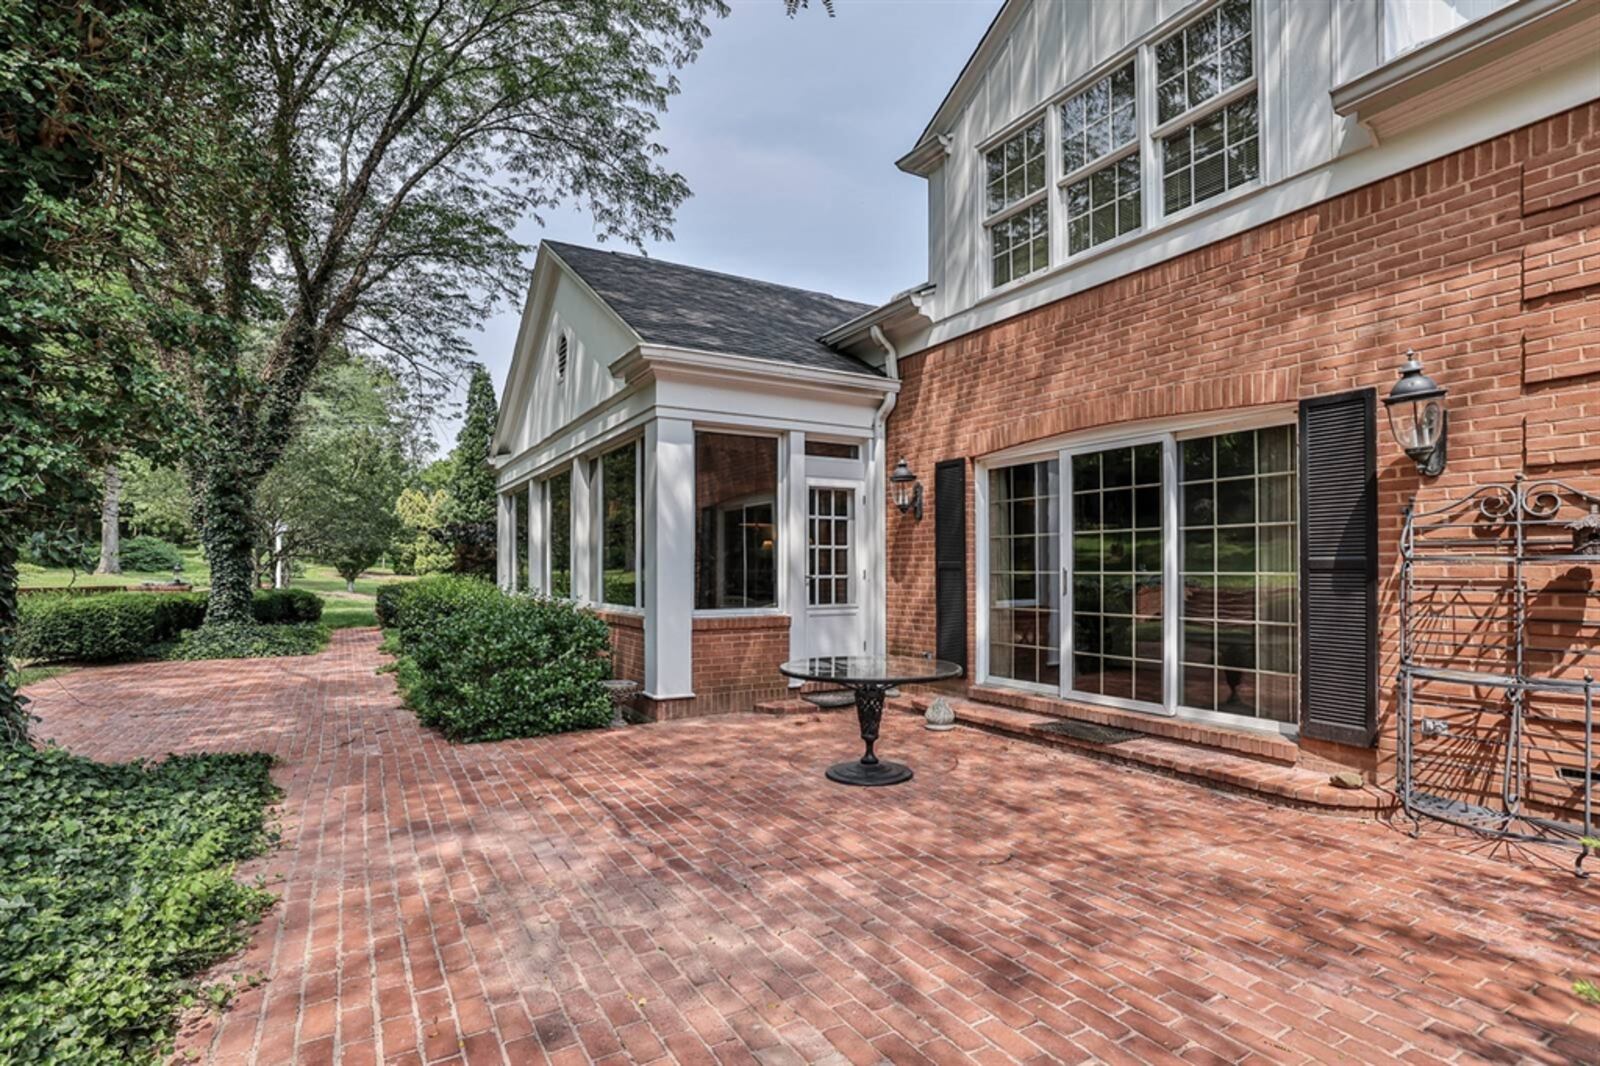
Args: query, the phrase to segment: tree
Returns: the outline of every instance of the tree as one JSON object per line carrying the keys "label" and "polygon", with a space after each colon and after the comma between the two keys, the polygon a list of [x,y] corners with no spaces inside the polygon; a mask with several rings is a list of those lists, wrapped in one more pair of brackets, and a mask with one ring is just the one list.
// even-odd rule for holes
{"label": "tree", "polygon": [[652,3],[624,0],[400,0],[379,5],[363,0],[288,0],[209,20],[211,64],[173,94],[203,114],[174,137],[147,143],[145,164],[127,171],[119,190],[144,226],[144,237],[122,262],[133,289],[160,306],[150,329],[189,402],[196,452],[188,467],[212,578],[207,624],[248,619],[251,571],[250,501],[292,441],[291,417],[327,354],[341,343],[411,374],[413,388],[441,384],[470,350],[464,333],[498,301],[516,299],[528,250],[512,232],[526,217],[574,200],[589,211],[601,238],[664,238],[687,184],[660,164],[656,117],[678,86],[672,72],[694,58],[708,34],[707,19],[726,13],[721,0]]}
{"label": "tree", "polygon": [[477,364],[470,377],[463,423],[450,458],[450,475],[445,488],[445,498],[440,507],[440,537],[450,548],[454,558],[453,569],[457,572],[493,576],[495,572],[497,532],[497,492],[494,471],[489,465],[490,444],[497,415],[497,407],[492,381],[486,369]]}
{"label": "tree", "polygon": [[163,89],[184,70],[187,13],[178,3],[68,0],[11,0],[0,7],[0,239],[0,480],[0,741],[26,742],[28,718],[12,679],[10,653],[17,620],[17,562],[25,537],[34,555],[82,551],[76,534],[95,505],[100,471],[126,444],[159,438],[161,416],[175,408],[134,329],[143,309],[107,266],[107,254],[126,236],[130,220],[108,202],[106,175],[126,159],[127,133],[182,125],[182,104]]}
{"label": "tree", "polygon": [[400,528],[391,548],[397,573],[421,575],[448,572],[454,561],[453,553],[445,546],[439,532],[442,526],[440,512],[447,497],[442,488],[429,491],[425,480],[422,487],[409,487],[403,490],[395,504],[395,512]]}
{"label": "tree", "polygon": [[132,536],[154,536],[179,544],[193,544],[196,534],[192,521],[192,502],[182,473],[173,465],[157,465],[135,453],[122,459],[119,469],[122,481],[121,506],[122,520]]}
{"label": "tree", "polygon": [[258,549],[272,564],[296,556],[308,556],[333,565],[349,583],[381,558],[400,527],[395,504],[404,484],[409,419],[403,397],[387,375],[358,358],[345,356],[322,371],[302,406],[295,435],[281,463],[264,479],[254,508]]}

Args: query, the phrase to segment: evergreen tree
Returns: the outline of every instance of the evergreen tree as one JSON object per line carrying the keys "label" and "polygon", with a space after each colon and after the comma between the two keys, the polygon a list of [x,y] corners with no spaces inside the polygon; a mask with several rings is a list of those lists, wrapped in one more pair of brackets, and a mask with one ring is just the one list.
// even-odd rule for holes
{"label": "evergreen tree", "polygon": [[454,571],[494,577],[496,562],[496,494],[495,473],[488,463],[490,443],[497,417],[497,405],[491,378],[483,365],[475,365],[469,382],[464,421],[450,459],[450,471],[440,512],[441,525],[440,536],[454,554]]}

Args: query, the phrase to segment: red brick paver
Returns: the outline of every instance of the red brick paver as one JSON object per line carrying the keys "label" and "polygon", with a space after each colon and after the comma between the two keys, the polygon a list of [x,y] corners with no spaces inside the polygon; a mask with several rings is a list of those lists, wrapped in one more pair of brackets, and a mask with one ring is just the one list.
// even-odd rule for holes
{"label": "red brick paver", "polygon": [[285,846],[259,864],[283,896],[233,970],[267,974],[219,1019],[187,1031],[179,1049],[211,1063],[972,1062],[1596,1061],[1600,1016],[1569,993],[1574,976],[1595,977],[1599,894],[1538,853],[1503,854],[1432,832],[1419,843],[1385,826],[1288,809],[969,730],[929,735],[909,716],[887,721],[883,749],[918,769],[909,785],[856,790],[824,781],[823,766],[854,751],[850,717],[730,717],[494,745],[453,746],[418,728],[381,675],[372,632],[345,631],[317,658],[242,663],[148,664],[80,671],[33,688],[44,734],[83,754],[116,759],[170,751],[268,749],[280,759]]}

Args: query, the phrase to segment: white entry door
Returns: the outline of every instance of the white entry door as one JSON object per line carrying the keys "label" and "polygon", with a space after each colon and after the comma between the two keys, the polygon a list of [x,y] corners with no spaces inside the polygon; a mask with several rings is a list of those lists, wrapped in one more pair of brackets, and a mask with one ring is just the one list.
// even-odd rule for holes
{"label": "white entry door", "polygon": [[806,641],[809,656],[862,655],[866,651],[866,629],[864,620],[860,514],[864,487],[861,482],[809,480],[807,486],[806,597]]}

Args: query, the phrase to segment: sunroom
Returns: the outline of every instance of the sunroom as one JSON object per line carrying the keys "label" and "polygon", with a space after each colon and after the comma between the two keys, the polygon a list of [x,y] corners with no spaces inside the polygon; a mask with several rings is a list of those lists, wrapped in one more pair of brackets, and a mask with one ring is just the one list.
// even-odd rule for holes
{"label": "sunroom", "polygon": [[641,682],[644,711],[657,718],[742,709],[786,689],[776,667],[790,657],[865,653],[883,648],[884,417],[898,385],[892,371],[828,349],[815,338],[867,308],[828,296],[610,252],[545,242],[539,254],[496,436],[500,507],[500,582],[507,589],[568,598],[594,608],[612,628],[617,675]]}

